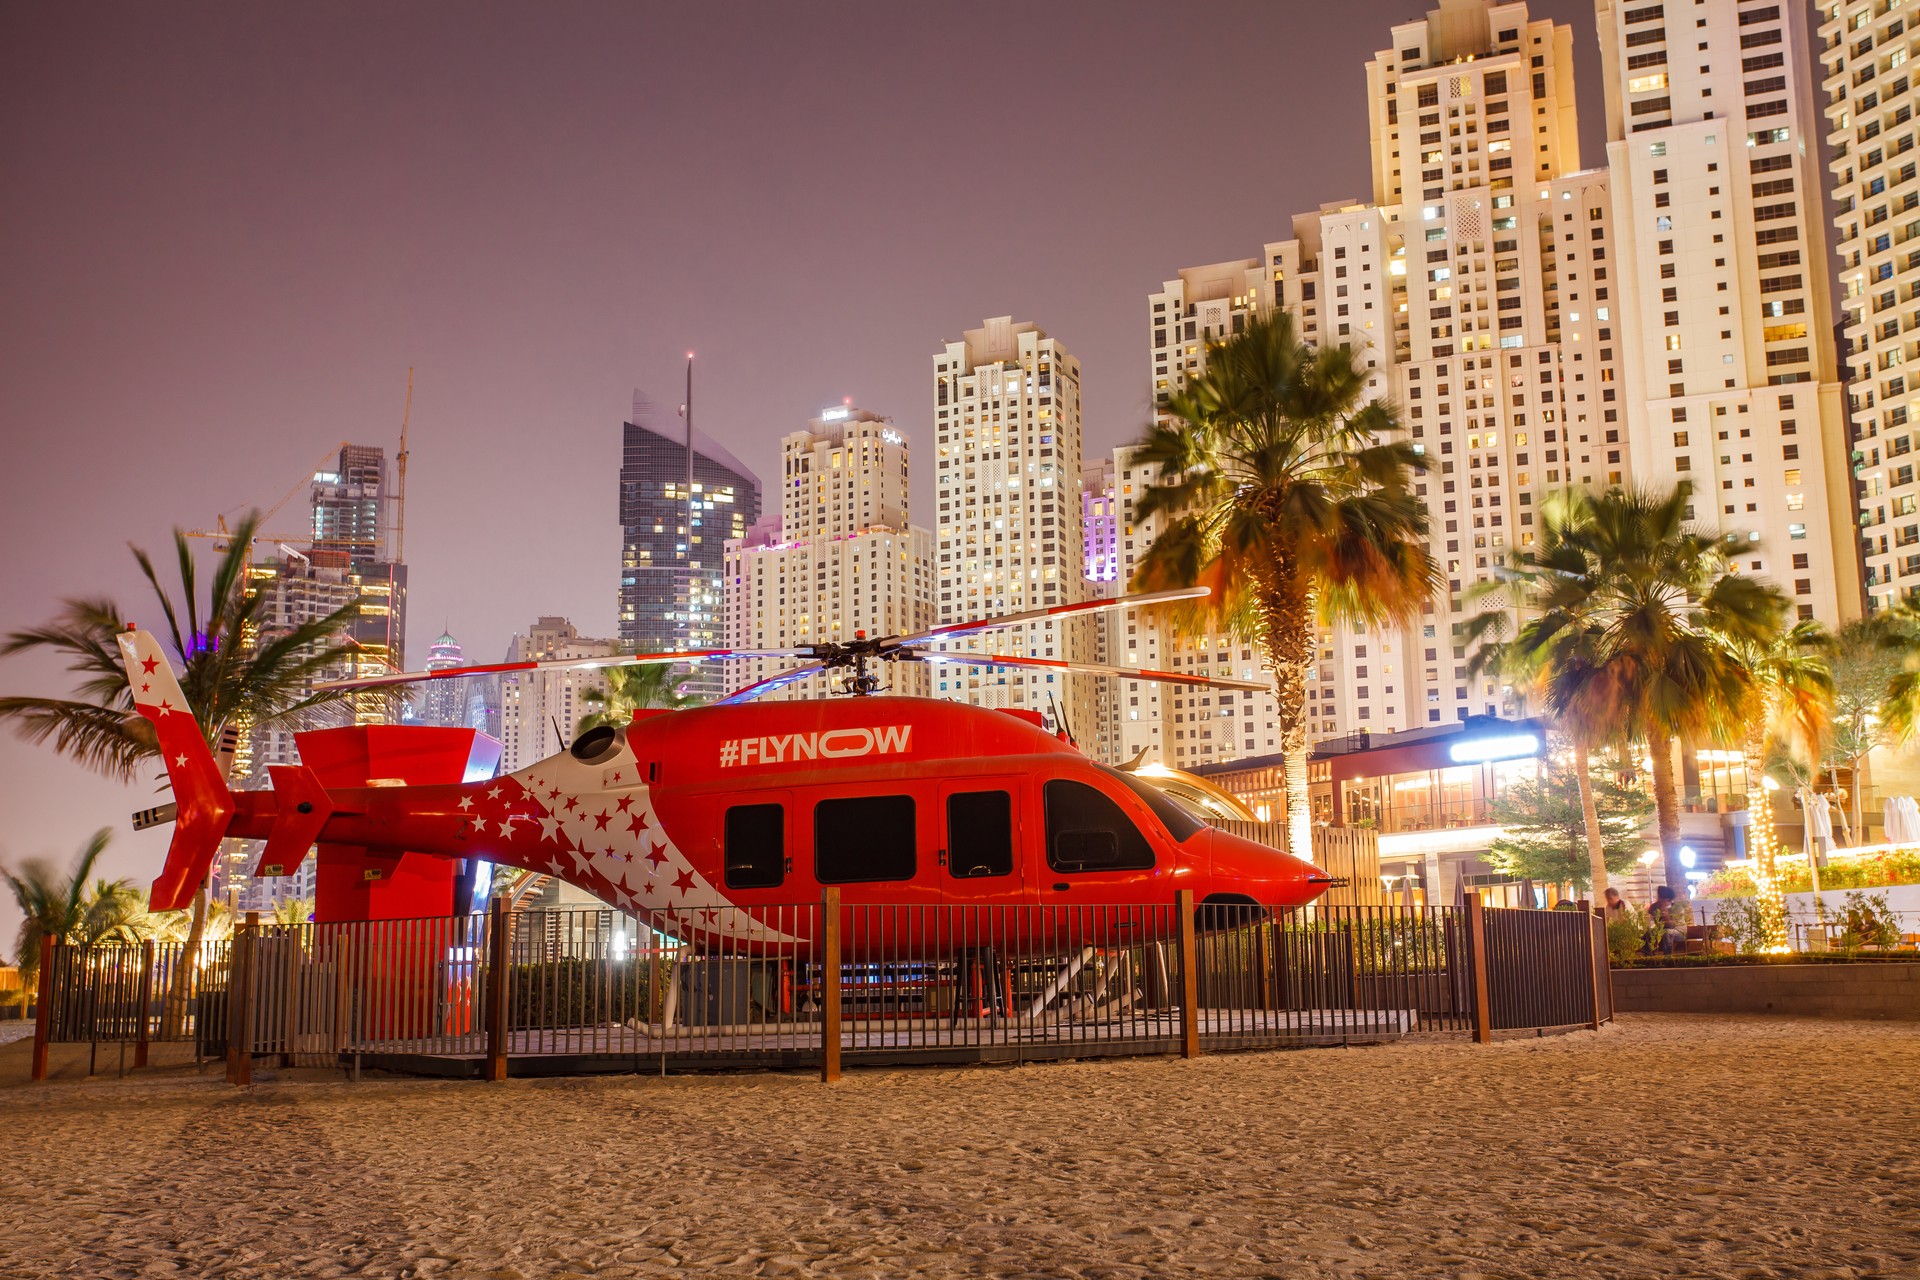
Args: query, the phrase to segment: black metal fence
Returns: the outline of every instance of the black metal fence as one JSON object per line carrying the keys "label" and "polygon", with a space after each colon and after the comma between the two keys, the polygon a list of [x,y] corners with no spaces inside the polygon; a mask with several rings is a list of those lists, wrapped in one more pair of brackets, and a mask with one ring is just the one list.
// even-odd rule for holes
{"label": "black metal fence", "polygon": [[765,908],[713,908],[635,917],[606,910],[243,928],[232,941],[204,944],[191,966],[183,946],[48,946],[35,1066],[41,1072],[48,1043],[135,1043],[138,1066],[152,1041],[193,1041],[200,1056],[227,1057],[230,1078],[243,1083],[260,1055],[290,1064],[354,1062],[451,1074],[696,1069],[737,1065],[818,1067],[831,1077],[843,1063],[997,1061],[1373,1042],[1404,1037],[1596,1026],[1612,1017],[1603,928],[1588,914],[1481,908],[1318,907],[1274,916],[1255,908],[1178,902],[1072,907],[936,904],[843,907],[831,891],[825,902]]}

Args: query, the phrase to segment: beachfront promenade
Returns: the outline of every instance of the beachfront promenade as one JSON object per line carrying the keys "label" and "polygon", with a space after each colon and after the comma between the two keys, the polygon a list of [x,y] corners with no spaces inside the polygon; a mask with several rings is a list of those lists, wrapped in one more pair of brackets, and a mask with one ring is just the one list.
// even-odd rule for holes
{"label": "beachfront promenade", "polygon": [[[1325,1275],[1908,1276],[1920,1273],[1920,1035],[1916,1024],[1640,1015],[1596,1032],[1492,1044],[1405,1043],[1365,1048],[991,1068],[855,1071],[827,1090],[806,1073],[510,1081],[503,1086],[302,1074],[235,1093],[213,1069],[0,1088],[0,1201],[11,1209],[5,1273],[20,1280],[44,1276],[664,1276],[688,1267],[751,1276],[1054,1275],[1101,1277]],[[5,1083],[19,1079],[16,1044],[0,1051]]]}

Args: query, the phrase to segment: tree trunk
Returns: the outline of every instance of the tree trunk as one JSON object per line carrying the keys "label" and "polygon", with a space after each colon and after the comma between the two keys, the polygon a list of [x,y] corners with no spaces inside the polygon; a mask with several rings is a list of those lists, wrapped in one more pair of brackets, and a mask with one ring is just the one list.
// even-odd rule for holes
{"label": "tree trunk", "polygon": [[1574,766],[1576,770],[1590,869],[1590,901],[1597,905],[1602,902],[1607,885],[1607,873],[1604,857],[1604,847],[1590,775],[1589,750],[1584,742],[1576,740],[1574,746]]}
{"label": "tree trunk", "polygon": [[1316,649],[1312,594],[1299,588],[1295,579],[1283,573],[1258,587],[1258,598],[1265,630],[1268,661],[1276,683],[1275,695],[1280,723],[1280,740],[1288,851],[1302,860],[1312,860],[1312,819],[1307,764],[1306,677],[1314,663]]}
{"label": "tree trunk", "polygon": [[199,964],[201,945],[209,911],[207,883],[203,880],[194,897],[189,934],[179,961],[173,972],[162,1016],[162,1033],[164,1039],[177,1040],[184,1035],[188,1003],[191,997],[193,981]]}
{"label": "tree trunk", "polygon": [[1689,897],[1684,866],[1680,859],[1680,833],[1679,800],[1673,764],[1673,740],[1668,734],[1655,730],[1648,733],[1648,746],[1651,754],[1656,808],[1666,883],[1681,900]]}
{"label": "tree trunk", "polygon": [[1773,952],[1787,950],[1788,930],[1785,897],[1777,872],[1778,845],[1775,836],[1771,794],[1763,783],[1764,739],[1750,738],[1746,744],[1745,766],[1748,780],[1749,843],[1756,889],[1755,898],[1765,938],[1763,950]]}

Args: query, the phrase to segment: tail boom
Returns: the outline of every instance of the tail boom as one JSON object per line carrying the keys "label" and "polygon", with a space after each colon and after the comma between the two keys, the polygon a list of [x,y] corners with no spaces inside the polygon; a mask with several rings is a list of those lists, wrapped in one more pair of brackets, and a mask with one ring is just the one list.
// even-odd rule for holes
{"label": "tail boom", "polygon": [[156,911],[186,908],[208,875],[221,839],[226,835],[235,811],[234,799],[160,645],[152,634],[138,630],[120,633],[118,640],[136,710],[154,725],[161,755],[174,793],[175,828],[164,867],[150,894],[150,907]]}

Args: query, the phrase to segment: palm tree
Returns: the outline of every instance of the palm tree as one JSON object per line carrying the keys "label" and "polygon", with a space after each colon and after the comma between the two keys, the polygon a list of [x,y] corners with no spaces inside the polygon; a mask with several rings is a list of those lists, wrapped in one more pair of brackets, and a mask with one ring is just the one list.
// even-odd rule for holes
{"label": "palm tree", "polygon": [[56,942],[80,940],[88,912],[87,885],[96,862],[111,840],[112,830],[104,828],[96,832],[82,848],[69,872],[62,873],[40,858],[24,862],[17,871],[0,868],[0,875],[12,892],[23,918],[15,939],[16,963],[26,981],[38,970],[42,938],[52,937]]}
{"label": "palm tree", "polygon": [[1735,653],[1740,645],[1767,643],[1786,604],[1778,591],[1737,573],[1730,554],[1737,544],[1691,528],[1686,514],[1692,488],[1685,480],[1669,493],[1613,490],[1597,496],[1568,492],[1544,507],[1539,544],[1516,552],[1506,574],[1521,587],[1520,602],[1533,614],[1516,636],[1517,661],[1544,671],[1547,707],[1573,729],[1575,741],[1644,741],[1649,752],[1666,882],[1684,898],[1687,880],[1680,856],[1679,799],[1673,764],[1674,741],[1734,740],[1745,732],[1742,714],[1752,680]]}
{"label": "palm tree", "polygon": [[675,675],[668,663],[610,668],[606,673],[606,689],[587,689],[582,695],[582,702],[597,709],[582,716],[576,727],[576,734],[604,725],[620,728],[627,724],[636,710],[651,708],[679,709],[700,704],[700,698],[680,692],[687,675]]}
{"label": "palm tree", "polygon": [[1770,746],[1817,768],[1831,725],[1835,681],[1829,659],[1834,641],[1816,621],[1785,622],[1789,606],[1784,596],[1775,596],[1771,631],[1727,641],[1729,651],[1749,676],[1738,712],[1748,788],[1749,837],[1752,847],[1757,905],[1769,949],[1787,949],[1786,902],[1776,871],[1777,850],[1768,766]]}
{"label": "palm tree", "polygon": [[1904,743],[1920,733],[1920,601],[1906,599],[1893,609],[1875,616],[1884,620],[1882,642],[1900,655],[1900,669],[1889,678],[1880,710],[1880,718],[1893,742]]}
{"label": "palm tree", "polygon": [[1467,623],[1467,639],[1474,649],[1468,672],[1475,678],[1486,675],[1502,679],[1522,704],[1537,696],[1570,746],[1588,858],[1587,879],[1592,900],[1599,902],[1608,886],[1607,845],[1591,774],[1591,753],[1606,746],[1625,746],[1600,683],[1593,679],[1592,630],[1568,629],[1549,640],[1540,634],[1540,618],[1531,618],[1511,640],[1501,640],[1509,620],[1509,608],[1525,609],[1539,594],[1539,587],[1554,580],[1552,562],[1561,551],[1555,544],[1557,501],[1553,499],[1543,506],[1545,539],[1536,551],[1518,550],[1500,578],[1477,589],[1476,594],[1490,594],[1489,588],[1503,587],[1509,591],[1508,608],[1493,608],[1479,614]]}
{"label": "palm tree", "polygon": [[1289,313],[1251,320],[1244,331],[1208,346],[1206,368],[1163,406],[1168,421],[1151,426],[1139,448],[1150,477],[1138,509],[1140,520],[1161,514],[1168,522],[1142,558],[1134,585],[1149,590],[1204,584],[1213,592],[1191,611],[1175,614],[1176,625],[1192,633],[1223,629],[1260,643],[1277,688],[1289,844],[1302,857],[1312,848],[1307,775],[1306,681],[1316,659],[1316,627],[1337,622],[1409,624],[1442,584],[1427,543],[1426,503],[1413,492],[1412,477],[1426,466],[1423,453],[1396,435],[1401,426],[1387,402],[1365,399],[1366,375],[1348,346],[1313,349],[1298,341]]}
{"label": "palm tree", "polygon": [[[179,681],[210,748],[229,725],[242,729],[277,722],[300,723],[343,694],[313,692],[311,682],[345,662],[355,647],[337,638],[361,606],[356,598],[322,617],[267,638],[261,612],[268,597],[248,590],[246,580],[257,513],[240,520],[214,568],[203,603],[193,549],[182,530],[174,534],[181,603],[163,584],[145,550],[132,551],[165,622]],[[136,713],[115,637],[129,615],[110,599],[97,597],[67,600],[62,614],[48,624],[11,633],[0,644],[0,655],[41,649],[64,656],[77,679],[74,698],[0,697],[0,717],[29,743],[52,741],[55,751],[110,777],[131,781],[158,749],[151,725]],[[189,963],[179,966],[171,1005],[182,1008],[207,917],[206,885],[195,896],[187,951]]]}
{"label": "palm tree", "polygon": [[89,945],[102,942],[136,943],[155,936],[155,920],[147,908],[147,894],[127,878],[110,881],[98,877],[86,894],[79,940]]}

